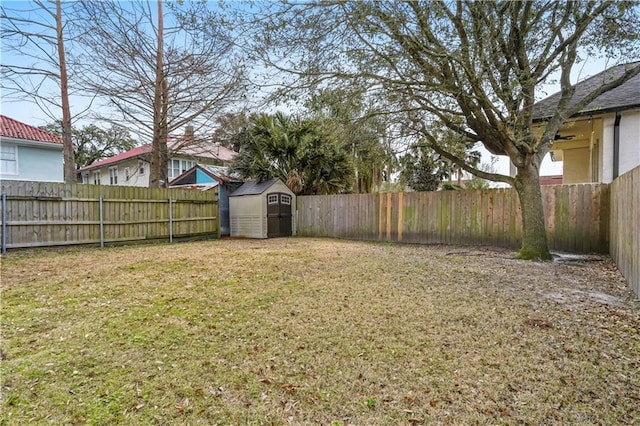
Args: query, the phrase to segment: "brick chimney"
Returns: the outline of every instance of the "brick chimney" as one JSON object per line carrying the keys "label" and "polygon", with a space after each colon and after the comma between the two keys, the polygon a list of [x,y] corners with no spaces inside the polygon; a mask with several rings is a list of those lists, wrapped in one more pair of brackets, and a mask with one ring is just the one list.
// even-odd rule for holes
{"label": "brick chimney", "polygon": [[194,140],[194,127],[191,125],[187,125],[185,128],[185,140],[192,141]]}

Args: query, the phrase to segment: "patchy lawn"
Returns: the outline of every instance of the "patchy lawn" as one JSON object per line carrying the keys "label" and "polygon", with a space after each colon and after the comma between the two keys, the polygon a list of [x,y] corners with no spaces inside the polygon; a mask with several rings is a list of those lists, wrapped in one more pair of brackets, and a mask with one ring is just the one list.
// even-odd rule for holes
{"label": "patchy lawn", "polygon": [[466,424],[640,424],[640,307],[609,260],[598,256],[577,265],[515,261],[513,252],[467,248],[379,244],[320,239],[277,239],[273,240],[234,240],[97,249],[85,248],[12,252],[2,260],[2,418],[6,424],[48,423],[59,424],[321,424],[325,425]]}

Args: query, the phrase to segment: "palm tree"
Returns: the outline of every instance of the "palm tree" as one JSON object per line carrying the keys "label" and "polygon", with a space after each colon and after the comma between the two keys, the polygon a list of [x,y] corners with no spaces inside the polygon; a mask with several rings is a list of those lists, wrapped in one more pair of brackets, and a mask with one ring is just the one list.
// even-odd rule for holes
{"label": "palm tree", "polygon": [[240,154],[232,165],[233,170],[245,177],[261,181],[276,177],[284,181],[295,194],[337,193],[347,191],[350,186],[349,176],[353,171],[348,156],[310,120],[302,120],[279,112],[273,115],[261,114],[252,116],[248,127],[243,130],[240,139]]}

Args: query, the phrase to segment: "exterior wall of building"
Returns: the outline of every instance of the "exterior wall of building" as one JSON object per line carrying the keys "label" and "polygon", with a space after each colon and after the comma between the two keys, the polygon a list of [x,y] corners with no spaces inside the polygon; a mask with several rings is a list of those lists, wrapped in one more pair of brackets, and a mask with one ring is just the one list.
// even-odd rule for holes
{"label": "exterior wall of building", "polygon": [[[110,173],[109,169],[116,168],[118,177],[116,185],[125,186],[148,187],[150,180],[150,163],[137,157],[124,160],[97,168],[91,169],[82,173],[83,177],[83,183],[96,184],[95,173],[100,173],[100,185],[113,185],[110,178]],[[175,177],[169,176],[170,181],[185,171],[184,167],[191,167],[197,163],[192,159],[187,159],[180,157],[175,157],[171,160],[180,160],[179,168],[174,170]],[[212,160],[212,163],[200,162],[203,164],[208,164],[217,165],[218,161]],[[126,178],[126,168],[129,168],[129,179]]]}
{"label": "exterior wall of building", "polygon": [[213,183],[216,181],[213,178],[198,168],[196,171],[196,182],[200,184],[205,183]]}
{"label": "exterior wall of building", "polygon": [[589,162],[590,156],[588,147],[581,147],[579,148],[567,149],[563,150],[563,183],[568,184],[589,182]]}
{"label": "exterior wall of building", "polygon": [[[618,176],[631,170],[640,165],[640,110],[634,110],[621,113],[620,126],[620,148],[618,170]],[[614,135],[615,115],[611,114],[606,117],[604,121],[602,156],[602,168],[601,183],[611,183],[614,179],[613,175],[614,163]]]}
{"label": "exterior wall of building", "polygon": [[[230,235],[230,209],[229,205],[230,201],[229,194],[229,190],[226,185],[220,184],[217,186],[218,194],[219,211],[220,235]],[[208,175],[207,177],[211,179]]]}
{"label": "exterior wall of building", "polygon": [[64,182],[64,171],[62,145],[47,144],[52,147],[40,147],[31,145],[25,146],[13,143],[3,140],[2,144],[6,146],[16,146],[16,173],[4,173],[0,174],[0,179],[5,180],[19,180],[49,182]]}
{"label": "exterior wall of building", "polygon": [[614,131],[615,115],[611,114],[606,116],[603,121],[603,133],[602,156],[601,154],[602,162],[601,182],[606,183],[612,182],[613,178],[613,170],[614,156],[613,152],[614,142]]}
{"label": "exterior wall of building", "polygon": [[266,198],[264,194],[248,195],[232,197],[229,198],[230,218],[230,235],[233,237],[256,238],[267,238]]}
{"label": "exterior wall of building", "polygon": [[230,223],[230,233],[231,237],[257,238],[268,238],[267,202],[267,195],[271,193],[285,193],[291,195],[292,199],[292,234],[296,235],[297,230],[295,194],[281,181],[277,181],[259,195],[251,195],[233,196],[229,197]]}
{"label": "exterior wall of building", "polygon": [[[149,187],[149,181],[150,165],[146,162],[136,158],[126,160],[88,171],[82,173],[83,183],[93,184],[97,184],[96,179],[96,173],[100,178],[99,184],[104,185],[132,186],[139,187]],[[115,171],[117,176],[117,183],[112,182],[110,169]]]}
{"label": "exterior wall of building", "polygon": [[268,189],[264,192],[266,194],[276,192],[280,192],[289,194],[293,197],[295,197],[295,194],[282,182],[278,180]]}
{"label": "exterior wall of building", "polygon": [[640,110],[634,111],[628,111],[621,114],[620,127],[620,147],[619,170],[619,176],[632,170],[640,164]]}

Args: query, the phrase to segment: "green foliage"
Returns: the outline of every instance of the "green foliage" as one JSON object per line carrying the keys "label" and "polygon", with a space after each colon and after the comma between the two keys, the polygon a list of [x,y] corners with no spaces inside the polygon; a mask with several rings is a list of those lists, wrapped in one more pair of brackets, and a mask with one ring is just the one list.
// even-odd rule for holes
{"label": "green foliage", "polygon": [[364,401],[366,407],[371,410],[375,408],[377,403],[376,399],[371,397],[367,397]]}
{"label": "green foliage", "polygon": [[[434,151],[428,143],[425,141],[412,147],[409,152],[400,159],[400,181],[417,191],[434,191],[438,189],[442,181],[456,172],[461,172],[460,168]],[[474,145],[471,141],[448,130],[440,128],[435,130],[438,136],[439,144],[444,147],[450,152],[454,152],[457,158],[464,158],[466,162],[475,166],[480,160],[480,153],[473,150]],[[450,185],[442,189],[460,189]]]}
{"label": "green foliage", "polygon": [[[470,144],[481,142],[492,154],[509,156],[518,176],[528,176],[526,184],[517,190],[522,203],[526,197],[536,213],[523,216],[524,246],[535,240],[541,251],[547,251],[542,214],[542,200],[539,194],[538,171],[543,158],[551,147],[556,133],[567,117],[573,116],[603,93],[620,85],[640,72],[640,64],[630,63],[620,75],[603,83],[577,101],[571,74],[585,52],[631,63],[638,59],[638,31],[640,15],[636,2],[483,1],[460,2],[428,1],[364,1],[286,2],[276,12],[270,11],[256,21],[262,31],[251,32],[256,51],[266,63],[290,70],[293,81],[287,82],[287,89],[307,90],[336,84],[364,86],[385,110],[385,115],[404,123],[407,133],[427,143],[440,155],[466,171],[485,178],[514,185],[516,180],[508,175],[483,173],[440,137],[439,128],[444,127]],[[561,89],[557,107],[542,124],[542,135],[532,131],[536,93],[554,75],[558,75]]]}
{"label": "green foliage", "polygon": [[321,126],[309,119],[304,120],[297,117],[289,117],[281,112],[274,115],[263,114],[251,116],[247,127],[242,130],[238,136],[240,153],[232,165],[233,170],[245,177],[261,181],[275,177],[282,179],[297,194],[329,194],[346,192],[350,189],[353,172],[352,164],[346,151]]}
{"label": "green foliage", "polygon": [[222,146],[226,147],[235,151],[239,151],[240,147],[240,136],[249,124],[249,117],[245,112],[241,111],[242,112],[231,113],[227,113],[218,117],[215,122],[217,126],[213,134],[214,141]]}
{"label": "green foliage", "polygon": [[465,189],[476,190],[481,190],[490,188],[489,182],[487,180],[473,176],[471,179],[465,182]]}
{"label": "green foliage", "polygon": [[[74,156],[76,168],[82,168],[102,159],[111,157],[119,153],[130,150],[136,146],[136,142],[131,136],[129,130],[117,125],[112,125],[110,128],[104,129],[92,124],[76,129],[72,129],[72,138],[74,146]],[[58,135],[62,135],[62,126],[60,121],[40,127],[47,131]]]}
{"label": "green foliage", "polygon": [[345,150],[349,152],[353,163],[353,169],[354,193],[368,193],[380,188],[383,181],[389,180],[385,173],[393,164],[395,158],[388,146],[384,142],[386,138],[386,126],[382,119],[367,105],[362,91],[355,89],[333,88],[318,91],[312,94],[306,105],[310,117],[321,127],[323,132],[333,139]]}
{"label": "green foliage", "polygon": [[[465,189],[481,190],[490,188],[489,181],[481,178],[474,175],[470,180],[465,183]],[[495,165],[498,159],[497,157],[492,156],[490,163],[481,163],[479,167],[480,170],[490,173],[496,173],[496,169]]]}
{"label": "green foliage", "polygon": [[411,151],[400,158],[400,182],[405,185],[416,191],[436,191],[443,180],[449,175],[449,167],[448,163],[440,159],[425,147],[414,147]]}

